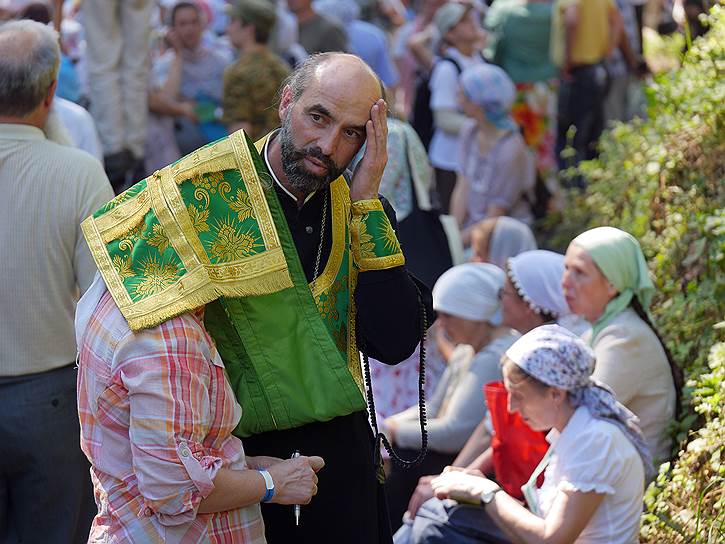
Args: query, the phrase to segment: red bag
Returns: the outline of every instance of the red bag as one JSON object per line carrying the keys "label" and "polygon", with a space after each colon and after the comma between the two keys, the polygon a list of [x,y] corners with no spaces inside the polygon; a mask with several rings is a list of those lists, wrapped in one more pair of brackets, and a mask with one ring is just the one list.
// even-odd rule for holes
{"label": "red bag", "polygon": [[[492,439],[493,464],[495,479],[508,494],[519,499],[523,499],[521,488],[529,479],[549,448],[549,444],[545,439],[546,433],[532,430],[520,417],[518,413],[508,413],[508,394],[502,382],[492,382],[485,385],[483,390],[491,417],[495,434]],[[545,474],[541,473],[536,485],[541,486]]]}

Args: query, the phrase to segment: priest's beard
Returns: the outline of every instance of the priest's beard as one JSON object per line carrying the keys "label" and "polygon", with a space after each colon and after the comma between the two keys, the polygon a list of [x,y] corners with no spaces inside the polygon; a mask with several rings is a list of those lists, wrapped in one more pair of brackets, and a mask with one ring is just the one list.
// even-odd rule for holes
{"label": "priest's beard", "polygon": [[[290,117],[289,113],[283,120],[279,136],[281,154],[282,168],[291,187],[305,194],[309,194],[313,192],[327,187],[344,172],[344,168],[339,167],[329,156],[324,154],[319,147],[312,147],[305,149],[296,149],[292,138]],[[315,175],[306,169],[303,162],[305,157],[311,157],[323,163],[328,171],[322,175]]]}

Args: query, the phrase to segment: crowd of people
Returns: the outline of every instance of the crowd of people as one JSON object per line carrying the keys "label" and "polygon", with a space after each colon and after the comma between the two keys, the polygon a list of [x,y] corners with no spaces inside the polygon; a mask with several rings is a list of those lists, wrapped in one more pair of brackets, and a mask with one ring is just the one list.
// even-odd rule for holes
{"label": "crowd of people", "polygon": [[645,486],[673,448],[666,427],[680,409],[682,377],[650,315],[654,287],[639,243],[631,234],[606,225],[574,237],[564,255],[540,248],[539,220],[566,204],[560,184],[586,191],[584,179],[561,176],[564,169],[596,155],[598,138],[608,122],[641,115],[643,3],[634,0],[0,0],[0,187],[7,197],[0,207],[0,272],[5,277],[0,312],[0,542],[233,542],[486,543],[531,542],[636,543]]}

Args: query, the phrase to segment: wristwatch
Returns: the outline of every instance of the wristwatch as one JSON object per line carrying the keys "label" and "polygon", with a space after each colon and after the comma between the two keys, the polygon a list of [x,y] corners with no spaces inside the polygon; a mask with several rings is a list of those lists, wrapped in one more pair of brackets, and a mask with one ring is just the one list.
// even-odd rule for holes
{"label": "wristwatch", "polygon": [[264,469],[260,469],[258,472],[263,476],[265,482],[266,492],[261,501],[263,503],[269,502],[273,498],[275,491],[274,481],[268,471]]}
{"label": "wristwatch", "polygon": [[496,493],[503,490],[499,485],[495,489],[481,493],[480,500],[481,505],[484,506],[492,502]]}

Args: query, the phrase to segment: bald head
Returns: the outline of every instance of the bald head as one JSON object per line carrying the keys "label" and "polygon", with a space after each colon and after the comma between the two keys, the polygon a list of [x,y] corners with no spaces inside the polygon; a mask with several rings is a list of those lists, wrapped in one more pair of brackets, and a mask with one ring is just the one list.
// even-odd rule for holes
{"label": "bald head", "polygon": [[361,92],[376,94],[376,99],[384,96],[384,87],[382,82],[373,70],[361,58],[354,55],[343,53],[320,53],[309,57],[289,76],[282,86],[280,92],[289,85],[294,102],[302,95],[312,83],[327,85],[345,81],[353,83]]}
{"label": "bald head", "polygon": [[21,118],[33,112],[44,100],[57,77],[60,58],[60,52],[57,33],[43,24],[27,20],[20,20],[0,25],[0,116]]}

